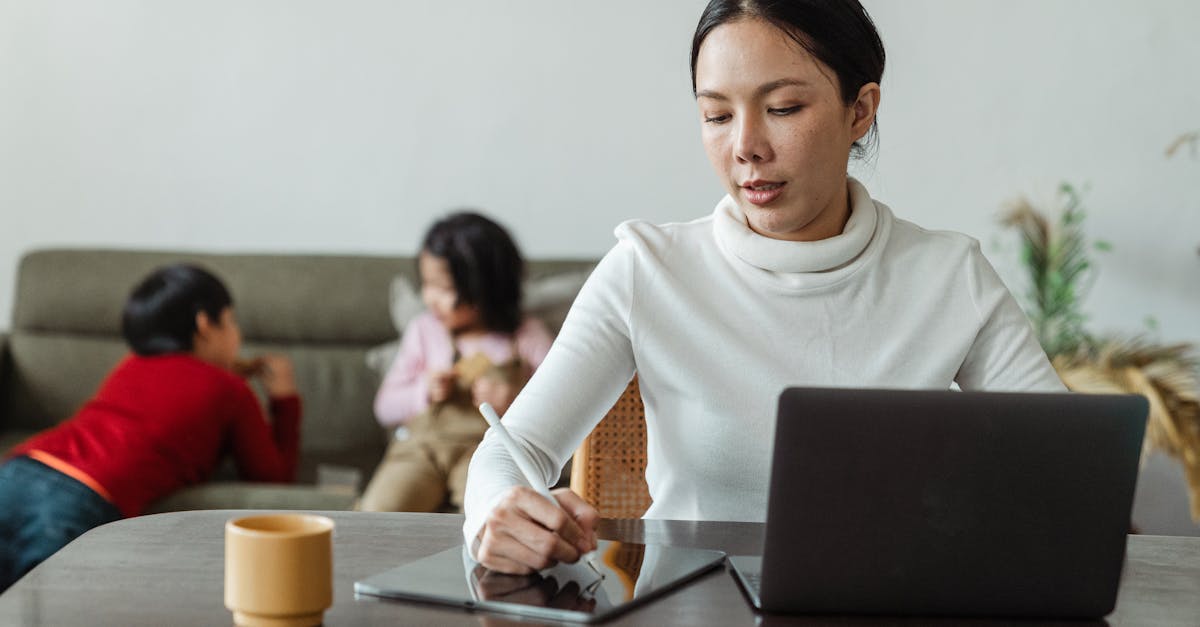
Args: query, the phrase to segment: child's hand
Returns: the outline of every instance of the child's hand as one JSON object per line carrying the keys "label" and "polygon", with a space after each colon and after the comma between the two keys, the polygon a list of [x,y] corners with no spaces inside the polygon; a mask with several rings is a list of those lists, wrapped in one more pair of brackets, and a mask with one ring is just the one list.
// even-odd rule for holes
{"label": "child's hand", "polygon": [[446,401],[452,395],[457,379],[456,374],[451,370],[435,371],[430,373],[428,381],[429,393],[429,399],[431,403],[438,403]]}
{"label": "child's hand", "polygon": [[262,364],[256,373],[266,389],[269,396],[274,397],[282,397],[294,395],[297,393],[292,362],[286,356],[278,354],[267,354],[257,359]]}
{"label": "child's hand", "polygon": [[500,377],[484,376],[476,380],[472,387],[473,403],[477,406],[484,402],[488,403],[496,410],[497,414],[502,415],[506,412],[520,390],[510,382]]}

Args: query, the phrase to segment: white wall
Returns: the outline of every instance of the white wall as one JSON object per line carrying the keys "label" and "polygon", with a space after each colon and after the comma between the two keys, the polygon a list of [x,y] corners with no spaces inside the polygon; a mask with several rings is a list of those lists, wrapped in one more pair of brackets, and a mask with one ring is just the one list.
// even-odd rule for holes
{"label": "white wall", "polygon": [[[411,253],[428,221],[452,206],[482,207],[513,227],[529,256],[598,256],[610,246],[612,226],[624,219],[681,220],[705,214],[721,194],[700,149],[687,69],[688,44],[703,1],[464,0],[460,2],[170,1],[0,0],[0,329],[8,325],[17,257],[26,250],[49,245],[133,246],[213,250]],[[1020,193],[1043,193],[1061,179],[1090,184],[1088,226],[1093,236],[1113,242],[1089,302],[1097,328],[1138,331],[1146,314],[1159,318],[1162,339],[1200,341],[1200,158],[1165,159],[1162,151],[1175,135],[1200,127],[1200,4],[1191,0],[1117,1],[1069,0],[867,0],[888,47],[880,157],[861,175],[875,194],[903,216],[931,228],[953,228],[979,237],[1007,279],[1015,277],[1012,240],[994,224],[1002,202]]]}

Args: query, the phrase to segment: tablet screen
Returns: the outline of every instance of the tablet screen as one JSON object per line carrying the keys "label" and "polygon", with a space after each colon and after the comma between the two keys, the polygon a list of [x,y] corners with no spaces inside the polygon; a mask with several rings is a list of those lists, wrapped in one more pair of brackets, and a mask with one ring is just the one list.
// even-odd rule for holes
{"label": "tablet screen", "polygon": [[604,619],[659,594],[722,563],[725,555],[719,551],[608,541],[600,541],[592,563],[561,564],[528,576],[507,575],[489,570],[471,560],[464,547],[460,546],[356,582],[355,593],[391,598],[439,603],[533,617],[588,622]]}

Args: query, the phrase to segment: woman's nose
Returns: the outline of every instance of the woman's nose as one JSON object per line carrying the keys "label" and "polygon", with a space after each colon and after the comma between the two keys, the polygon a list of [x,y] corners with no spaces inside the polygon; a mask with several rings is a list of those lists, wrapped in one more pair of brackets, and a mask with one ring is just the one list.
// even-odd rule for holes
{"label": "woman's nose", "polygon": [[742,163],[759,163],[772,160],[773,154],[763,122],[750,116],[742,116],[736,128],[736,137],[733,145],[735,158]]}

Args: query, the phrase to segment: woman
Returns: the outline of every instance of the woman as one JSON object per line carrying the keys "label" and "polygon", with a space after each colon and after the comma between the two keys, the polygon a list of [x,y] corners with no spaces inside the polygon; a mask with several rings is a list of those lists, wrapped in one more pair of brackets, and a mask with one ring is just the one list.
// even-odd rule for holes
{"label": "woman", "polygon": [[[692,71],[705,151],[728,193],[709,216],[688,223],[657,226],[635,221],[617,227],[618,241],[585,285],[542,367],[508,411],[504,421],[549,485],[577,445],[601,418],[637,369],[646,410],[649,460],[646,474],[653,503],[646,518],[764,520],[776,395],[788,385],[946,389],[955,382],[964,389],[1057,391],[1063,389],[1023,314],[971,238],[959,234],[927,231],[897,218],[845,172],[849,157],[874,130],[884,63],[884,48],[871,20],[857,0],[712,0],[701,17],[693,42]],[[481,564],[503,572],[524,573],[576,557],[594,547],[595,511],[570,491],[556,492],[562,511],[529,489],[499,443],[489,436],[474,455],[468,479],[465,534]]]}

